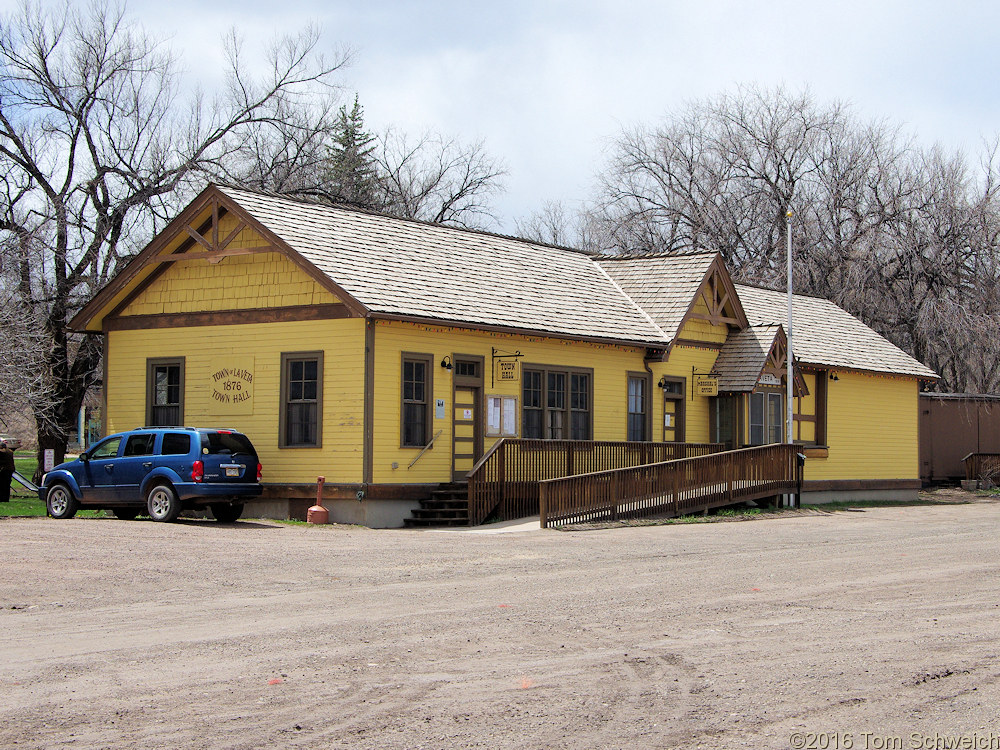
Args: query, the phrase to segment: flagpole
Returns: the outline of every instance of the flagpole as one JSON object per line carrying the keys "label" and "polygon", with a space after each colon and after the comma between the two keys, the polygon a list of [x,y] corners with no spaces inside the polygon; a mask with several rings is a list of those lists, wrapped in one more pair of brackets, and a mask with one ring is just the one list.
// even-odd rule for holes
{"label": "flagpole", "polygon": [[787,344],[786,361],[787,365],[786,382],[787,444],[794,443],[793,430],[794,416],[793,397],[794,362],[792,343],[792,328],[793,324],[792,301],[792,255],[791,232],[792,212],[790,208],[786,213],[787,241],[786,257],[787,265]]}

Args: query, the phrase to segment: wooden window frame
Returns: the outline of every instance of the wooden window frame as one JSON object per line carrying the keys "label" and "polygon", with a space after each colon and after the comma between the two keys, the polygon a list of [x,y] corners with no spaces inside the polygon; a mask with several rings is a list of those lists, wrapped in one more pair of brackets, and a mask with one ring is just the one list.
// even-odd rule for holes
{"label": "wooden window frame", "polygon": [[[568,437],[558,438],[541,437],[533,439],[558,440],[571,440],[573,413],[587,413],[587,437],[579,440],[593,440],[595,386],[593,369],[552,365],[524,363],[521,368],[522,380],[522,397],[526,372],[541,372],[541,401],[542,428],[543,436],[548,430],[549,421],[548,414],[555,410],[548,406],[548,374],[561,374],[566,376],[565,407],[560,410],[565,414],[564,431]],[[572,375],[585,375],[588,379],[588,387],[586,396],[587,404],[586,409],[573,409],[572,404]],[[524,433],[524,411],[526,402],[523,398],[520,413],[522,437]]]}
{"label": "wooden window frame", "polygon": [[[399,398],[400,409],[399,414],[399,448],[404,449],[413,449],[422,450],[428,445],[433,426],[434,410],[433,370],[435,357],[429,353],[401,352],[400,365]],[[409,403],[404,399],[404,389],[405,367],[407,362],[420,362],[424,364],[426,376],[424,386],[425,404],[425,417],[423,442],[418,445],[405,443],[405,404]]]}
{"label": "wooden window frame", "polygon": [[[652,438],[652,377],[650,373],[628,371],[626,375],[626,441],[639,442],[649,442]],[[631,412],[631,384],[633,380],[643,382],[643,404],[644,408],[642,412]],[[643,437],[639,440],[632,440],[629,434],[630,428],[630,419],[633,414],[643,414]]]}
{"label": "wooden window frame", "polygon": [[[785,420],[787,414],[784,403],[785,391],[772,388],[759,388],[747,394],[746,402],[747,414],[747,444],[754,447],[781,443],[786,439],[787,425]],[[755,396],[761,396],[763,413],[761,426],[762,432],[762,442],[758,443],[753,442],[752,430],[753,426],[752,420],[753,400]],[[770,409],[770,402],[773,396],[781,399],[781,404],[778,434],[780,439],[775,443],[770,442],[770,433],[775,427],[769,419]]]}
{"label": "wooden window frame", "polygon": [[[487,394],[485,397],[485,421],[486,425],[485,434],[487,438],[496,438],[507,437],[516,438],[520,435],[519,424],[519,418],[520,412],[518,405],[520,401],[520,397],[501,394]],[[514,403],[515,424],[512,432],[504,430],[503,422],[504,404],[511,401]],[[491,429],[489,421],[489,411],[493,400],[499,400],[500,416],[500,425],[498,429]]]}
{"label": "wooden window frame", "polygon": [[[179,427],[184,425],[185,390],[186,378],[186,357],[173,357],[146,358],[146,391],[145,426],[169,426]],[[178,366],[180,371],[179,386],[179,397],[178,404],[179,414],[178,425],[153,425],[153,411],[155,404],[155,390],[154,369],[160,366]]]}
{"label": "wooden window frame", "polygon": [[[322,448],[323,428],[324,355],[324,351],[282,352],[280,362],[281,369],[280,380],[279,428],[278,449],[311,449]],[[288,415],[287,411],[289,391],[288,369],[291,362],[315,360],[317,364],[316,427],[316,443],[289,444],[287,438]]]}
{"label": "wooden window frame", "polygon": [[[665,376],[660,379],[669,383],[679,383],[681,386],[679,394],[670,392],[665,388],[661,388],[664,406],[668,400],[675,402],[675,408],[674,415],[676,422],[672,428],[667,428],[664,420],[662,435],[662,441],[667,443],[666,436],[667,429],[672,429],[674,433],[674,442],[685,442],[686,436],[686,407],[687,379],[683,377]],[[666,408],[663,413],[666,414]]]}
{"label": "wooden window frame", "polygon": [[801,408],[802,398],[796,396],[796,403],[797,407],[795,417],[800,436],[803,422],[814,422],[814,439],[811,441],[799,440],[802,445],[821,447],[827,447],[827,420],[828,394],[830,374],[830,370],[817,370],[812,372],[815,376],[814,415],[803,415],[798,412],[798,408]]}

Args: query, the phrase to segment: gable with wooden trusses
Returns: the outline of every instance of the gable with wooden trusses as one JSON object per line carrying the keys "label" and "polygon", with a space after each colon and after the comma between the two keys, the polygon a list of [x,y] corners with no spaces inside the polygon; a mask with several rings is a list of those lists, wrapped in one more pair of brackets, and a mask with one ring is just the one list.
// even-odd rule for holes
{"label": "gable with wooden trusses", "polygon": [[76,316],[70,326],[87,331],[210,325],[351,317],[360,314],[357,304],[341,293],[335,284],[253,223],[252,219],[229,205],[217,195],[203,193],[156,237],[137,257]]}

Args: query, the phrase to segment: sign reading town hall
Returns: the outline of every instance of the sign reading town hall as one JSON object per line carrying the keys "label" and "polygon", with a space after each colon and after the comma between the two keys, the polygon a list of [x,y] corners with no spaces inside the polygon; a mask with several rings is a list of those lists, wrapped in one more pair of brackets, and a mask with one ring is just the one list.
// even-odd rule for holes
{"label": "sign reading town hall", "polygon": [[222,415],[232,414],[245,415],[253,413],[253,402],[254,362],[253,358],[239,357],[240,358],[228,357],[213,361],[210,371],[212,413]]}

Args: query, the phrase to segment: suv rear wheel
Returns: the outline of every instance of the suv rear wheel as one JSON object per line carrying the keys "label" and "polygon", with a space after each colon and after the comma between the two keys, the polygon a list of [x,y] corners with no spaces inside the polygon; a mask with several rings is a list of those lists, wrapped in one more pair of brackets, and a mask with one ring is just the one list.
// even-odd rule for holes
{"label": "suv rear wheel", "polygon": [[65,519],[72,518],[77,512],[79,508],[79,503],[76,499],[67,485],[60,483],[56,483],[51,486],[46,495],[46,505],[48,514],[53,518],[58,519]]}
{"label": "suv rear wheel", "polygon": [[182,510],[180,502],[173,488],[165,484],[161,484],[153,487],[147,495],[147,509],[150,516],[154,521],[170,522],[176,520]]}
{"label": "suv rear wheel", "polygon": [[225,523],[233,523],[241,517],[244,509],[244,504],[240,503],[232,504],[215,503],[210,505],[213,515],[218,522]]}

